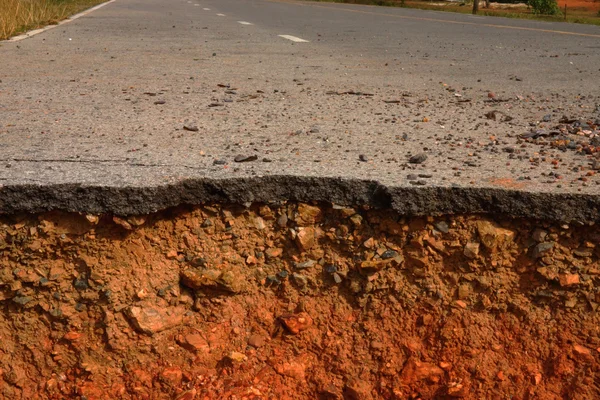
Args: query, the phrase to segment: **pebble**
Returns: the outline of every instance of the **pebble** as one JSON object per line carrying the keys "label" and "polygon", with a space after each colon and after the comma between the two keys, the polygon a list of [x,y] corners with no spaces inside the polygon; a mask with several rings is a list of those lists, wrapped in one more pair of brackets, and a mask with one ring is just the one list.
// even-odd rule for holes
{"label": "pebble", "polygon": [[294,264],[295,268],[300,269],[305,269],[313,267],[315,264],[316,266],[316,261],[312,260],[308,260],[303,262],[297,263]]}
{"label": "pebble", "polygon": [[535,247],[532,253],[532,257],[535,259],[542,257],[544,254],[551,250],[554,246],[554,242],[542,242],[535,246]]}
{"label": "pebble", "polygon": [[437,230],[443,233],[448,233],[449,231],[449,226],[447,222],[443,221],[439,221],[434,225]]}
{"label": "pebble", "polygon": [[307,312],[301,312],[293,315],[285,315],[279,318],[283,324],[289,332],[293,334],[297,334],[311,326],[313,324],[313,320]]}
{"label": "pebble", "polygon": [[333,273],[333,278],[336,284],[338,284],[342,282],[342,279],[338,273]]}
{"label": "pebble", "polygon": [[255,155],[249,155],[251,156],[245,155],[239,155],[234,158],[234,161],[239,163],[244,162],[250,162],[255,161],[259,158]]}
{"label": "pebble", "polygon": [[359,156],[359,160],[363,162],[367,162],[368,160],[367,156],[366,156],[362,154],[360,155]]}
{"label": "pebble", "polygon": [[464,251],[464,255],[467,257],[472,259],[477,258],[478,254],[479,254],[480,244],[475,242],[468,242],[465,246]]}
{"label": "pebble", "polygon": [[305,287],[308,285],[308,281],[307,277],[301,274],[295,273],[293,273],[292,276],[293,280],[294,278],[295,283],[301,287]]}
{"label": "pebble", "polygon": [[187,124],[183,126],[183,128],[184,130],[194,132],[198,132],[199,130],[199,128],[195,125],[191,124]]}
{"label": "pebble", "polygon": [[381,257],[383,260],[392,259],[398,256],[398,252],[397,252],[393,250],[386,250],[385,252],[381,254]]}
{"label": "pebble", "polygon": [[409,159],[409,162],[413,164],[420,164],[426,161],[427,159],[427,155],[424,153],[419,153],[419,154],[411,156]]}
{"label": "pebble", "polygon": [[263,347],[265,343],[265,339],[263,335],[254,334],[249,337],[248,341],[248,345],[257,348]]}

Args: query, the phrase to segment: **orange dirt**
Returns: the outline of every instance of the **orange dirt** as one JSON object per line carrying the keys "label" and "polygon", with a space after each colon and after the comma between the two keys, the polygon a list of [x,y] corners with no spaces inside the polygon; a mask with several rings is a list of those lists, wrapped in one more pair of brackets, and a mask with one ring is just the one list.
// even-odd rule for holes
{"label": "orange dirt", "polygon": [[540,222],[476,216],[456,216],[406,219],[388,210],[368,210],[292,203],[278,206],[205,206],[174,209],[145,217],[117,218],[55,213],[3,217],[0,228],[0,397],[7,399],[447,399],[600,399],[600,347],[598,307],[600,300],[600,230],[595,227],[569,227]]}
{"label": "orange dirt", "polygon": [[597,13],[600,9],[600,1],[596,0],[558,0],[558,4],[561,9],[564,9],[565,3],[567,6],[567,10],[580,10],[593,11]]}

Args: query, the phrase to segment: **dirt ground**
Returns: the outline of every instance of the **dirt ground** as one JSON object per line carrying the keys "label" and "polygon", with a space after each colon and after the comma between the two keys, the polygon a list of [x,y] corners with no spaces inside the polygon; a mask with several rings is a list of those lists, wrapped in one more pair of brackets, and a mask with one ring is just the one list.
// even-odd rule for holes
{"label": "dirt ground", "polygon": [[278,205],[210,205],[178,208],[143,217],[124,218],[60,213],[6,216],[0,221],[0,397],[6,399],[509,399],[600,399],[600,345],[598,307],[600,300],[600,229],[594,226],[563,226],[545,222],[474,216],[444,216],[425,218],[404,218],[391,211],[290,203]]}

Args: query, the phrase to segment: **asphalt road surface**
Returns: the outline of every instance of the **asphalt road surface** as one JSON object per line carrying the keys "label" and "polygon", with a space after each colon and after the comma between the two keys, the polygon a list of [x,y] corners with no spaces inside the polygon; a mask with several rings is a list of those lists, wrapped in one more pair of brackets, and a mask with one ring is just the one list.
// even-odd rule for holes
{"label": "asphalt road surface", "polygon": [[117,0],[87,15],[26,39],[0,43],[0,212],[32,211],[56,208],[90,212],[143,213],[178,204],[217,201],[327,200],[339,203],[365,203],[393,207],[408,214],[491,212],[584,222],[600,220],[599,179],[596,146],[600,151],[600,27],[507,19],[405,9],[308,2],[251,0]]}

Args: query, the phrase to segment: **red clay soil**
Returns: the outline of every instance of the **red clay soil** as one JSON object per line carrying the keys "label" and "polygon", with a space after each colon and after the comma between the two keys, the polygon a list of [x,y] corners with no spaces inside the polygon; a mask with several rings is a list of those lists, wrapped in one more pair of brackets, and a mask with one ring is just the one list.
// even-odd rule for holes
{"label": "red clay soil", "polygon": [[557,2],[560,8],[563,9],[566,3],[568,10],[578,10],[593,11],[597,13],[600,9],[600,0],[558,0]]}
{"label": "red clay soil", "polygon": [[598,307],[600,300],[600,228],[476,216],[453,216],[405,219],[391,211],[291,204],[279,205],[183,207],[148,216],[124,219],[59,213],[2,217],[0,232],[0,397],[7,399],[559,399],[600,399],[600,347]]}

